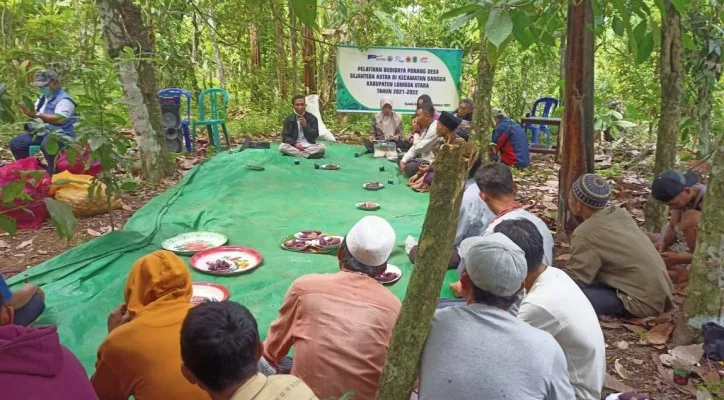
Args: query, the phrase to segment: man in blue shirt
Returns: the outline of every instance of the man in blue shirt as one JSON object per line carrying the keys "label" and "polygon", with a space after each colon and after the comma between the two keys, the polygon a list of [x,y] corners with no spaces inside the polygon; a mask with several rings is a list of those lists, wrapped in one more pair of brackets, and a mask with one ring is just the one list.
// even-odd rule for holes
{"label": "man in blue shirt", "polygon": [[518,123],[508,118],[501,109],[493,109],[493,118],[495,125],[490,144],[490,154],[491,160],[501,162],[509,166],[519,168],[526,168],[530,166],[530,156],[528,139],[526,133]]}
{"label": "man in blue shirt", "polygon": [[14,309],[14,315],[13,324],[27,326],[36,320],[45,309],[44,294],[42,290],[37,286],[33,284],[26,284],[25,287],[12,294],[5,280],[0,275],[0,296],[2,296],[6,304],[10,306]]}

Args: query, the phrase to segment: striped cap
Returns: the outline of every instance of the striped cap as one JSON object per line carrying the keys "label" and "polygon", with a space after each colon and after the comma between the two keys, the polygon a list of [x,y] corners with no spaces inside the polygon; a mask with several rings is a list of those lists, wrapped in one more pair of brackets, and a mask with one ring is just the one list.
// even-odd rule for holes
{"label": "striped cap", "polygon": [[606,207],[611,196],[611,189],[607,182],[602,178],[594,174],[584,174],[573,183],[572,190],[576,199],[583,203],[591,209],[601,209]]}

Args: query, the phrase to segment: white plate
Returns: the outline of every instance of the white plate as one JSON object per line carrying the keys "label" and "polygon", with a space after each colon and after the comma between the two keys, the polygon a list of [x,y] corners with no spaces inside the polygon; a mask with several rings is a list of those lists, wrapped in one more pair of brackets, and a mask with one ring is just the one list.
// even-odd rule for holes
{"label": "white plate", "polygon": [[[324,164],[320,166],[321,169],[332,170],[338,170],[340,168],[338,164]],[[334,168],[326,168],[330,165],[334,165]]]}
{"label": "white plate", "polygon": [[220,302],[229,299],[229,294],[228,289],[221,285],[211,283],[203,282],[194,282],[192,285],[192,304],[200,304],[198,297],[201,297],[206,299]]}
{"label": "white plate", "polygon": [[362,185],[363,188],[369,190],[378,190],[384,187],[384,184],[380,182],[378,187],[375,187],[369,188],[365,185],[372,182],[369,182]]}
{"label": "white plate", "polygon": [[402,271],[397,266],[388,263],[386,268],[385,273],[390,272],[396,273],[398,275],[397,278],[391,281],[387,282],[383,282],[379,281],[381,283],[385,285],[390,285],[396,282],[400,279],[402,275]]}

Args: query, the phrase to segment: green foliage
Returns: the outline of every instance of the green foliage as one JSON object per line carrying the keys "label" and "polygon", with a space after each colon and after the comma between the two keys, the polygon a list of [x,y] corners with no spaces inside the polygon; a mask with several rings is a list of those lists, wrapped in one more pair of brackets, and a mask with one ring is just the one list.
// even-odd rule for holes
{"label": "green foliage", "polygon": [[77,226],[77,222],[73,214],[72,208],[68,205],[51,198],[46,198],[44,201],[46,205],[52,221],[57,233],[61,238],[70,239],[73,235]]}

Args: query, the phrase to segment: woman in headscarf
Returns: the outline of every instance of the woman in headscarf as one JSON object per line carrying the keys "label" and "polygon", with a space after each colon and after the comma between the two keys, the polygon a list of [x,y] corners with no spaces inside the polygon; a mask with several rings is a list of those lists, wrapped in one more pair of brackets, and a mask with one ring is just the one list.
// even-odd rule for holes
{"label": "woman in headscarf", "polygon": [[180,334],[182,324],[191,306],[192,291],[191,276],[183,261],[173,253],[166,251],[156,251],[137,260],[130,271],[124,290],[125,302],[113,311],[108,318],[108,335],[99,348],[95,374],[91,377],[91,382],[100,400],[128,399],[132,395],[137,400],[173,399],[207,400],[208,396],[203,390],[187,381],[181,373]]}
{"label": "woman in headscarf", "polygon": [[455,130],[455,134],[460,137],[467,141],[469,138],[469,131],[472,119],[473,107],[473,103],[472,99],[468,98],[464,98],[460,103],[458,110],[456,110],[455,115],[458,118],[463,121],[462,122],[459,127]]}
{"label": "woman in headscarf", "polygon": [[383,140],[388,141],[401,142],[402,132],[402,119],[400,115],[392,110],[393,106],[392,99],[388,96],[383,96],[380,101],[380,105],[381,111],[374,116],[371,122],[371,136],[364,143],[368,153],[374,153],[374,142]]}

